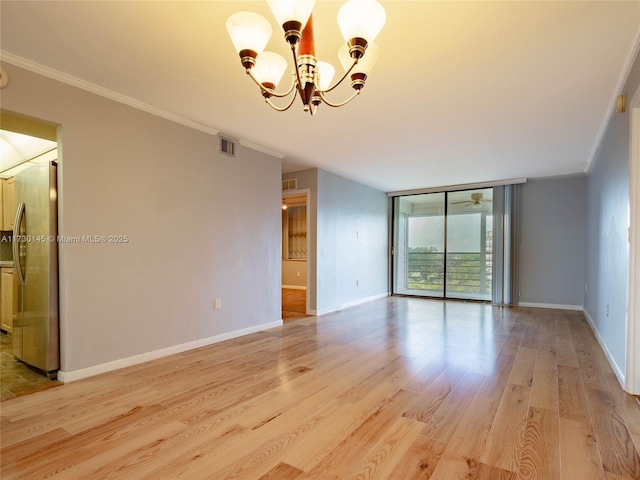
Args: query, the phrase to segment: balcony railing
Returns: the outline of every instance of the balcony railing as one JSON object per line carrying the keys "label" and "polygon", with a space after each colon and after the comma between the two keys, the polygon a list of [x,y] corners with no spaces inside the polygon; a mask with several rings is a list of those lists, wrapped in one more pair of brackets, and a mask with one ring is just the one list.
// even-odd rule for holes
{"label": "balcony railing", "polygon": [[[471,295],[487,295],[491,293],[492,273],[492,252],[479,253],[448,252],[446,265],[447,277],[446,289],[448,293],[457,293]],[[444,291],[444,254],[440,252],[411,252],[407,252],[407,285],[408,289]]]}

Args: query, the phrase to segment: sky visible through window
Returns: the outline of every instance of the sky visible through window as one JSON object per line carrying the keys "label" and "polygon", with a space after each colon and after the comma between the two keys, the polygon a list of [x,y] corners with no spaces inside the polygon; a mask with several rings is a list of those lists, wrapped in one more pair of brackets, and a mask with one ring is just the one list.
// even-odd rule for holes
{"label": "sky visible through window", "polygon": [[[481,248],[481,211],[467,214],[448,214],[448,231],[447,248],[449,252],[474,253],[479,253]],[[423,216],[408,216],[408,248],[434,248],[438,252],[444,252],[444,217],[440,215]],[[486,228],[488,232],[492,231],[492,216],[488,215]]]}

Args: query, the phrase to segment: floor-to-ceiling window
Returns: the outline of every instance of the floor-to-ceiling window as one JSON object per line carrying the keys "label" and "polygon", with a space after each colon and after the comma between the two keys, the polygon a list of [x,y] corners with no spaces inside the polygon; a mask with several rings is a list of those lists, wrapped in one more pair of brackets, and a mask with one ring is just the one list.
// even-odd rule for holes
{"label": "floor-to-ceiling window", "polygon": [[436,297],[443,297],[445,284],[445,264],[444,260],[445,244],[445,193],[432,193],[428,194],[395,197],[394,202],[395,235],[394,268],[394,293],[400,293]]}
{"label": "floor-to-ceiling window", "polygon": [[469,299],[490,301],[492,297],[493,239],[493,188],[399,196],[394,198],[394,216],[393,293],[444,298]]}

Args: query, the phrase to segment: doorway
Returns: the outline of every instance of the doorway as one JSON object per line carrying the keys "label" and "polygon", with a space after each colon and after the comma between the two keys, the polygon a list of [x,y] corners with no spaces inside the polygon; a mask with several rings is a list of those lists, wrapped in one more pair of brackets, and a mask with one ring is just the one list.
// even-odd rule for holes
{"label": "doorway", "polygon": [[[24,192],[28,192],[30,209],[39,215],[40,210],[33,210],[40,198],[34,195],[34,185],[25,181],[34,177],[30,172],[44,170],[47,175],[47,187],[49,187],[49,163],[57,159],[56,128],[22,119],[13,122],[13,117],[2,113],[3,128],[0,132],[0,148],[3,153],[0,163],[0,215],[0,234],[2,238],[0,245],[0,379],[1,387],[0,400],[5,400],[60,385],[59,381],[51,380],[38,369],[25,363],[40,364],[32,359],[41,358],[40,341],[33,341],[35,331],[39,340],[41,335],[40,322],[42,311],[36,307],[41,297],[25,296],[18,280],[21,270],[14,265],[13,234],[16,218],[19,202],[26,202]],[[31,264],[28,274],[30,279],[39,279],[40,263]],[[29,334],[24,334],[24,310],[29,312]],[[56,333],[52,341],[51,351],[57,355],[59,346]],[[45,205],[50,206],[50,188],[42,191]],[[40,241],[37,246],[44,250],[49,250],[47,243]],[[37,281],[34,288],[46,290],[44,283]],[[40,231],[33,228],[39,223],[31,221],[30,231]],[[34,242],[24,250],[33,252]],[[57,286],[57,269],[51,271],[55,277]],[[33,280],[26,285],[35,285]],[[51,318],[47,310],[46,319]],[[40,234],[33,238],[43,238]]]}
{"label": "doorway", "polygon": [[452,299],[492,301],[493,265],[493,188],[421,194],[394,197],[393,293],[397,294]]}
{"label": "doorway", "polygon": [[307,253],[309,249],[309,240],[308,191],[295,191],[283,195],[282,200],[282,317],[285,321],[306,316],[308,303],[308,292],[307,288],[308,282]]}

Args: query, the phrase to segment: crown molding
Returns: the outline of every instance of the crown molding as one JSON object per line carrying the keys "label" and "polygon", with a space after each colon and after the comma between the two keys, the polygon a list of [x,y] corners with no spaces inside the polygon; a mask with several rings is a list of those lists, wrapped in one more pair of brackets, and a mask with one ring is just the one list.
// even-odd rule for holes
{"label": "crown molding", "polygon": [[[211,135],[218,135],[220,130],[211,126],[203,124],[165,110],[140,101],[133,98],[59,71],[24,58],[1,49],[0,50],[0,60],[13,65],[81,89],[165,119]],[[240,138],[239,143],[243,146],[280,159],[284,158],[285,154]]]}
{"label": "crown molding", "polygon": [[160,108],[151,105],[114,91],[40,64],[11,53],[4,50],[0,50],[0,58],[2,61],[64,83],[137,109],[182,125],[213,135],[217,135],[220,131],[215,128],[189,119]]}
{"label": "crown molding", "polygon": [[614,113],[615,109],[616,98],[620,95],[629,76],[632,67],[640,49],[640,28],[638,28],[617,82],[611,96],[611,98],[607,104],[607,110],[595,138],[586,164],[584,169],[584,173],[588,173],[602,141],[609,123]]}
{"label": "crown molding", "polygon": [[281,159],[282,159],[286,156],[283,153],[276,151],[255,143],[242,139],[239,140],[240,145],[269,155]]}

